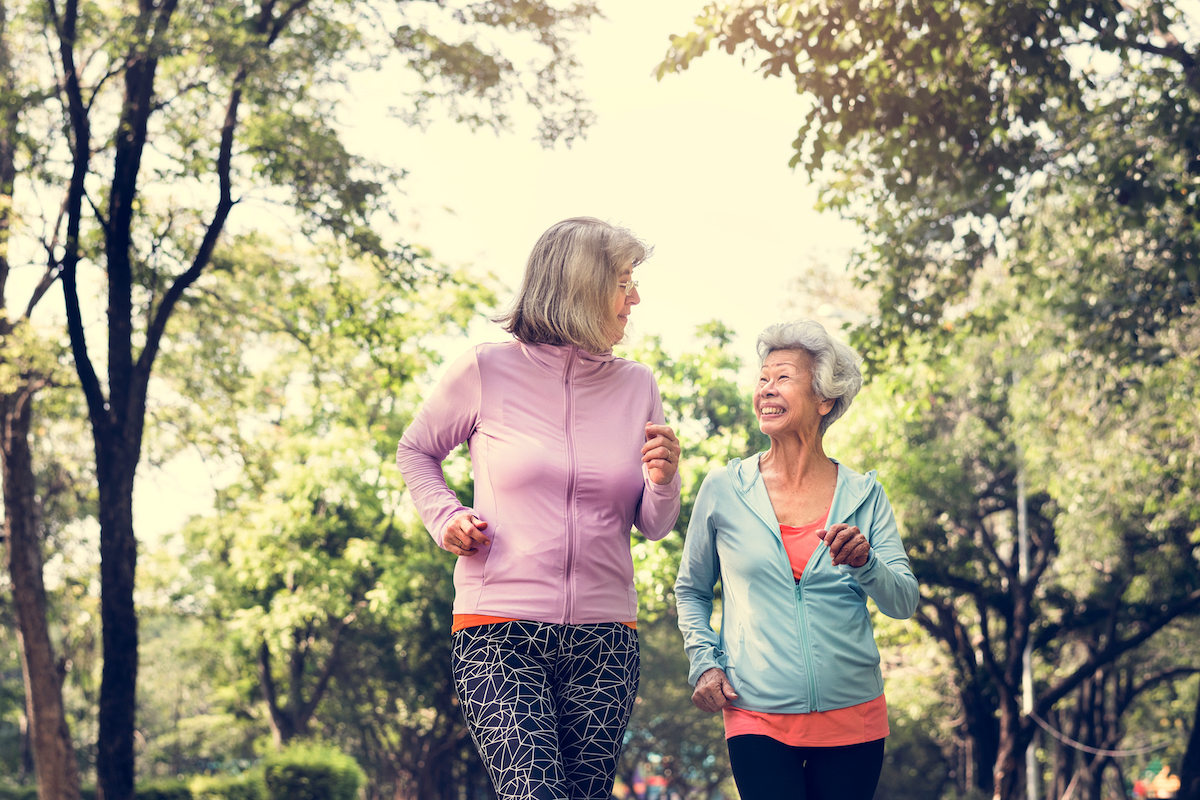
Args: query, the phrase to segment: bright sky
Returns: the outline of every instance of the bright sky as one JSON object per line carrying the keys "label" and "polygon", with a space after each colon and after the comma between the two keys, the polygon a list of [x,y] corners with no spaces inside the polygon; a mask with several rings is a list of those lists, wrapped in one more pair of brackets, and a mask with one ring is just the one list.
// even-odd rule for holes
{"label": "bright sky", "polygon": [[[696,325],[718,318],[739,334],[736,345],[744,362],[752,362],[754,339],[763,326],[783,318],[791,280],[813,259],[840,267],[858,236],[850,224],[812,209],[816,197],[803,173],[787,167],[804,103],[788,79],[765,79],[725,53],[709,53],[684,73],[656,81],[652,72],[667,50],[669,34],[686,32],[704,0],[600,0],[607,20],[594,23],[589,37],[577,43],[586,92],[599,119],[585,141],[547,151],[534,141],[531,123],[499,136],[436,120],[423,133],[385,115],[394,75],[363,76],[356,106],[345,117],[352,149],[410,171],[402,187],[408,201],[405,236],[430,248],[439,261],[495,274],[510,289],[500,296],[505,304],[519,281],[528,252],[539,235],[554,222],[575,215],[595,216],[627,227],[656,248],[653,258],[636,271],[642,302],[631,315],[630,335],[660,334],[671,351],[689,346]],[[135,498],[135,523],[143,540],[177,529],[189,514],[207,511],[212,495],[185,470],[141,476]],[[503,340],[508,335],[489,322],[472,331],[473,340]],[[449,346],[451,357],[467,347],[460,341]]]}
{"label": "bright sky", "polygon": [[[667,50],[669,34],[686,32],[704,0],[601,0],[607,20],[598,22],[576,49],[583,65],[585,91],[599,117],[587,140],[546,152],[533,139],[531,125],[499,136],[439,120],[421,133],[383,115],[388,75],[379,76],[353,123],[352,137],[358,147],[411,171],[403,186],[415,212],[407,236],[430,247],[438,259],[495,273],[509,288],[516,288],[532,243],[553,222],[575,215],[591,215],[625,226],[655,246],[655,255],[637,274],[643,303],[634,310],[632,333],[661,333],[669,344],[685,345],[697,324],[718,317],[739,333],[747,355],[760,328],[777,318],[786,284],[812,256],[832,265],[843,263],[856,234],[851,225],[812,210],[816,196],[803,173],[787,167],[804,105],[789,79],[764,78],[725,53],[708,53],[685,72],[656,81],[652,72]],[[481,338],[506,338],[494,325]]]}

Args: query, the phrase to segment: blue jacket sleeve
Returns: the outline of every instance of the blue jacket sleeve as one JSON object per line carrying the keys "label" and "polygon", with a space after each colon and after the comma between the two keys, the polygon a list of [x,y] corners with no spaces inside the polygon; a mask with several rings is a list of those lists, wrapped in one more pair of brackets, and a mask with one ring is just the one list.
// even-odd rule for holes
{"label": "blue jacket sleeve", "polygon": [[866,564],[857,568],[842,565],[839,569],[852,576],[885,615],[898,619],[907,619],[915,613],[919,598],[918,583],[911,570],[898,529],[893,511],[883,488],[877,485],[872,512],[871,529],[865,532],[871,548],[871,554]]}
{"label": "blue jacket sleeve", "polygon": [[716,531],[712,521],[715,470],[706,477],[699,491],[689,524],[675,588],[679,627],[683,636],[685,648],[690,663],[689,682],[694,686],[701,674],[712,668],[726,669],[727,658],[721,647],[720,638],[711,625],[714,603],[714,585],[720,577],[720,565],[716,545]]}

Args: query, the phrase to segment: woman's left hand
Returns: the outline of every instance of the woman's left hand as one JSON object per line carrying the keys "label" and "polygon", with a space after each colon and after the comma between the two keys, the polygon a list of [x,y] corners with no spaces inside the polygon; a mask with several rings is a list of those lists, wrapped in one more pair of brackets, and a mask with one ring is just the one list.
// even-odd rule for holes
{"label": "woman's left hand", "polygon": [[681,451],[681,447],[671,427],[647,422],[645,428],[646,442],[641,449],[643,463],[647,466],[650,478],[655,484],[662,485],[670,483],[676,475]]}
{"label": "woman's left hand", "polygon": [[857,568],[866,564],[870,554],[870,546],[866,538],[857,526],[851,526],[846,523],[837,523],[827,530],[817,532],[821,539],[829,546],[833,565],[845,564]]}

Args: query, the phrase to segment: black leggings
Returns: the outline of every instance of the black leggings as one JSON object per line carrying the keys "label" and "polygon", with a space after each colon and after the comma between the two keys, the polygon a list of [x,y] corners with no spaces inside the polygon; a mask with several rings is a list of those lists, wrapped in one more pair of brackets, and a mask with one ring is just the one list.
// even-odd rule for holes
{"label": "black leggings", "polygon": [[610,800],[620,750],[637,691],[640,671],[637,631],[621,623],[574,625],[513,621],[468,628],[454,633],[452,660],[455,682],[468,726],[501,800]]}
{"label": "black leggings", "polygon": [[860,744],[832,747],[793,747],[763,735],[736,735],[727,740],[732,770],[742,800],[779,800],[785,798],[802,800],[872,800],[878,783],[884,754],[884,738]]}

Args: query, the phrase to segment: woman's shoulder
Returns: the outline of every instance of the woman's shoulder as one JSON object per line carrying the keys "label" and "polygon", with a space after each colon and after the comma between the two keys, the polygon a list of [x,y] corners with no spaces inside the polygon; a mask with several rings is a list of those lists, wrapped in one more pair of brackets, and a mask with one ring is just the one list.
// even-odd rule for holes
{"label": "woman's shoulder", "polygon": [[746,464],[741,458],[735,457],[724,463],[711,467],[703,479],[701,488],[706,487],[710,491],[728,489],[732,489],[735,485],[744,483],[741,473]]}
{"label": "woman's shoulder", "polygon": [[488,356],[494,356],[503,357],[507,355],[515,355],[521,352],[520,342],[514,339],[506,341],[498,342],[485,342],[474,345],[467,353],[472,354],[477,358]]}
{"label": "woman's shoulder", "polygon": [[870,469],[861,473],[838,461],[838,482],[845,497],[844,502],[855,508],[868,504],[875,504],[881,502],[887,502],[887,493],[885,488],[878,478],[876,469]]}
{"label": "woman's shoulder", "polygon": [[650,367],[640,362],[622,357],[614,356],[611,360],[603,364],[603,370],[600,374],[604,375],[604,380],[613,382],[631,391],[644,391],[647,397],[659,397],[659,391],[656,377]]}
{"label": "woman's shoulder", "polygon": [[632,359],[619,356],[614,356],[610,362],[612,370],[613,369],[639,375],[653,379],[653,373],[650,367],[638,361]]}
{"label": "woman's shoulder", "polygon": [[864,486],[879,485],[876,469],[867,469],[863,471],[856,470],[840,460],[833,458],[832,460],[838,466],[839,480],[844,480],[851,483]]}

